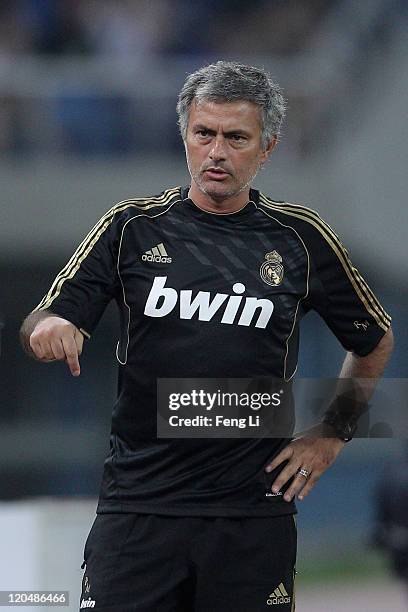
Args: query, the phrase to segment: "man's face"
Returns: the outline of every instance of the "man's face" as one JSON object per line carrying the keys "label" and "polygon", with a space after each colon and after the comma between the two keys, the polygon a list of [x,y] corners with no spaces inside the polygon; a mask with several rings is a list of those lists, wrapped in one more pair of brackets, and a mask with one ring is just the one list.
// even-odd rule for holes
{"label": "man's face", "polygon": [[275,138],[266,151],[261,148],[261,125],[260,110],[255,104],[246,101],[222,102],[203,101],[197,104],[194,100],[191,106],[185,144],[188,167],[193,181],[192,187],[194,192],[196,186],[203,193],[218,202],[234,197],[248,188],[261,166],[265,162],[276,142]]}

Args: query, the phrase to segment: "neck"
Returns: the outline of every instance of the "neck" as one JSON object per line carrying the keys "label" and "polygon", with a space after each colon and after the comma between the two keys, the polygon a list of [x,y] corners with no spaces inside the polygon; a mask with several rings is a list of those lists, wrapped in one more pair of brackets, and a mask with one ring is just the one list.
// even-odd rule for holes
{"label": "neck", "polygon": [[209,195],[204,193],[192,182],[191,186],[188,193],[188,197],[200,208],[207,211],[220,214],[224,214],[236,212],[244,207],[249,202],[249,187],[242,192],[234,196],[227,197],[222,199],[215,198]]}

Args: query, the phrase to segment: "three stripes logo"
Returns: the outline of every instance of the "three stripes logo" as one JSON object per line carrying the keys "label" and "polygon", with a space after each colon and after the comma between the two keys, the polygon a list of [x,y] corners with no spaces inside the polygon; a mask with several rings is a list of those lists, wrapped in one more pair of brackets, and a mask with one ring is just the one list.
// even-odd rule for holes
{"label": "three stripes logo", "polygon": [[146,252],[142,255],[142,261],[160,263],[172,263],[172,258],[168,256],[166,249],[163,243],[161,243]]}
{"label": "three stripes logo", "polygon": [[281,582],[269,596],[266,602],[268,606],[276,605],[287,604],[291,602],[291,598],[288,594],[282,582]]}

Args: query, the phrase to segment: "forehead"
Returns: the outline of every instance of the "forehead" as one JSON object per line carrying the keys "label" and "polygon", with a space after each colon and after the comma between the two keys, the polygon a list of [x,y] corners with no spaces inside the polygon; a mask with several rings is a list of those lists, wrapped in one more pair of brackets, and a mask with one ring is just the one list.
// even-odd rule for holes
{"label": "forehead", "polygon": [[204,125],[209,128],[215,128],[220,125],[224,130],[237,129],[257,130],[261,130],[261,119],[260,108],[255,104],[249,101],[219,102],[205,100],[198,102],[194,100],[190,108],[189,121],[189,126],[196,124]]}

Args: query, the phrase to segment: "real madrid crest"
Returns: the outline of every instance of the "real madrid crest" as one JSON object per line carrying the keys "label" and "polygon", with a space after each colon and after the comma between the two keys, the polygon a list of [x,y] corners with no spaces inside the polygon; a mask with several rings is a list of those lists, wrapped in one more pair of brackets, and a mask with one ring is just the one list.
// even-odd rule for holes
{"label": "real madrid crest", "polygon": [[261,264],[260,269],[260,275],[263,281],[269,285],[273,286],[277,286],[281,284],[284,276],[284,268],[282,264],[282,258],[276,250],[274,250],[265,255],[265,261]]}

